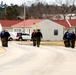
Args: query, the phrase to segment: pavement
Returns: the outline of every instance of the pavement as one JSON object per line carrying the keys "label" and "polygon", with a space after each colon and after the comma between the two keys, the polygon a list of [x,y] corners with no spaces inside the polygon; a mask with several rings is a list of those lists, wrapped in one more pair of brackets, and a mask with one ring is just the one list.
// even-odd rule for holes
{"label": "pavement", "polygon": [[5,52],[0,55],[0,75],[76,75],[76,48],[72,49],[73,48],[67,48],[60,46],[46,46],[34,47],[30,44],[24,44],[13,42],[9,42],[9,46],[8,47],[4,47],[5,51]]}

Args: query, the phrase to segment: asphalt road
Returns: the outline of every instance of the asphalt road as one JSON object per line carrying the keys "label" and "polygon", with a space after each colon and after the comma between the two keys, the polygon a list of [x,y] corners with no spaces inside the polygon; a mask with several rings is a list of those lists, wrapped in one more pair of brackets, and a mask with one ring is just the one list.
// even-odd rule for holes
{"label": "asphalt road", "polygon": [[9,42],[9,47],[5,48],[7,50],[2,54],[0,56],[0,75],[76,75],[76,47],[75,49],[62,47],[56,46],[50,46],[52,47],[45,46],[41,46],[38,48],[39,47],[34,47],[31,45],[27,45],[13,42]]}

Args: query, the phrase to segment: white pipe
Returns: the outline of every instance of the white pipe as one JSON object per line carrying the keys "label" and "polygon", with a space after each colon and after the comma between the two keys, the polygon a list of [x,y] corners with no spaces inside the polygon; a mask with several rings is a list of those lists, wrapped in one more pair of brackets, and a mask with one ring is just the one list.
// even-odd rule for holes
{"label": "white pipe", "polygon": [[71,25],[69,21],[68,20],[67,18],[66,21],[69,25],[71,28]]}

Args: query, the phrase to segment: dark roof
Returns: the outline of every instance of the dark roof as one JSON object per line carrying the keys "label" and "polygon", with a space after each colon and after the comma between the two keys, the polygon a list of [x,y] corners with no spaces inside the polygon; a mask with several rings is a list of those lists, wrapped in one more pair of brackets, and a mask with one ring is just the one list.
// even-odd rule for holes
{"label": "dark roof", "polygon": [[[24,25],[24,21],[22,20],[0,20],[1,25],[4,27],[12,27],[12,26],[16,27],[20,27]],[[68,22],[65,20],[50,20],[61,25],[67,28],[71,28],[70,27],[68,23],[69,22],[71,26],[76,26],[76,19],[72,19],[74,20],[68,20]],[[25,22],[27,26],[30,26],[34,24],[35,23],[37,23],[43,21],[45,19],[28,19],[30,20],[26,20]]]}
{"label": "dark roof", "polygon": [[[28,27],[32,25],[36,25],[35,24],[40,22],[44,20],[45,19],[29,19],[25,21],[25,26],[29,26]],[[23,27],[24,25],[24,21],[21,22],[13,25],[12,27]]]}
{"label": "dark roof", "polygon": [[69,20],[69,21],[71,25],[72,26],[76,26],[76,19],[72,20]]}
{"label": "dark roof", "polygon": [[11,27],[11,26],[16,24],[20,22],[22,22],[22,20],[0,20],[1,25],[4,27]]}
{"label": "dark roof", "polygon": [[69,28],[70,27],[67,21],[65,20],[52,20],[52,21],[57,23],[67,28]]}

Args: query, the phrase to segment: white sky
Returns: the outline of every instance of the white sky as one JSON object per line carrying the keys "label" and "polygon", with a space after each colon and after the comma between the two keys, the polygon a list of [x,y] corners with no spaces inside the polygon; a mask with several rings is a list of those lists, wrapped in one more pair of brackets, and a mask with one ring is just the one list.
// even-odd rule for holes
{"label": "white sky", "polygon": [[[1,3],[1,1],[3,1],[3,4],[5,4],[5,3],[9,5],[12,4],[22,5],[25,1],[26,5],[30,6],[31,4],[38,1],[47,2],[49,4],[54,4],[52,3],[58,4],[60,4],[58,2],[61,2],[65,3],[66,1],[70,2],[68,3],[71,4],[73,0],[5,0],[0,0],[0,5]],[[58,1],[57,3],[56,1],[57,1]],[[75,3],[76,5],[76,2]]]}
{"label": "white sky", "polygon": [[[0,2],[3,1],[3,4],[5,4],[5,3],[9,5],[10,5],[11,3],[20,5],[25,2],[24,1],[26,2],[24,3],[28,3],[28,5],[38,0],[1,0],[0,1]],[[51,2],[51,1],[54,2],[56,0],[40,0],[42,1]]]}

